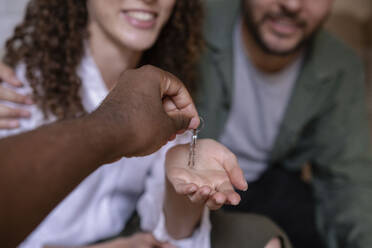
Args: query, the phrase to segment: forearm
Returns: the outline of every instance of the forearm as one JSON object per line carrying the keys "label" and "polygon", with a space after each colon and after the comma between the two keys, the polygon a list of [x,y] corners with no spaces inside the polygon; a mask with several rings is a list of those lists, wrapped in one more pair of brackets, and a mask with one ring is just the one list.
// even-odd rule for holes
{"label": "forearm", "polygon": [[[26,237],[59,202],[69,193],[87,176],[96,169],[107,159],[105,145],[98,143],[99,129],[94,127],[92,123],[83,118],[54,124],[40,128],[31,132],[0,140],[0,182],[1,186],[0,203],[0,238],[3,247],[14,247]],[[106,140],[102,138],[103,143]]]}
{"label": "forearm", "polygon": [[189,237],[193,232],[200,222],[204,208],[204,204],[195,204],[190,201],[188,197],[183,195],[177,194],[170,182],[166,178],[166,188],[164,202],[164,210],[167,232],[175,239],[180,239]]}

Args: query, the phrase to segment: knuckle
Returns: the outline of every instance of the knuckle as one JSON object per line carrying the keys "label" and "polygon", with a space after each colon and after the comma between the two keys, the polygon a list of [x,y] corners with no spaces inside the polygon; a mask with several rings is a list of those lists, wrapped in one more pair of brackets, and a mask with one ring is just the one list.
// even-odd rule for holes
{"label": "knuckle", "polygon": [[139,69],[143,75],[147,76],[152,75],[154,75],[154,73],[160,73],[163,71],[158,68],[154,66],[150,65],[143,65],[143,66],[139,68]]}

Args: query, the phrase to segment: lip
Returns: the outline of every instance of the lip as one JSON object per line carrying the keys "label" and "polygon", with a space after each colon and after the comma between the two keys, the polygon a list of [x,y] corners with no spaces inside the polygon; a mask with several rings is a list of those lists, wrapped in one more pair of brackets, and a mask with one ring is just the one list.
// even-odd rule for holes
{"label": "lip", "polygon": [[158,14],[156,12],[142,9],[128,9],[120,11],[129,24],[134,27],[140,29],[151,29],[155,27]]}
{"label": "lip", "polygon": [[272,31],[273,31],[279,35],[284,37],[288,37],[293,35],[297,33],[300,29],[300,28],[297,23],[292,22],[294,21],[289,21],[288,19],[278,18],[269,18],[267,21]]}

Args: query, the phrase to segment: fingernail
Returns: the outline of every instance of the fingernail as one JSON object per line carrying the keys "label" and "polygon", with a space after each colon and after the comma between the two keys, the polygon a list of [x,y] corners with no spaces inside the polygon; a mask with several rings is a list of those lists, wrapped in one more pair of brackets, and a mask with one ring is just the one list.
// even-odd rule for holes
{"label": "fingernail", "polygon": [[223,200],[224,199],[218,198],[216,200],[216,204],[223,204],[224,203]]}
{"label": "fingernail", "polygon": [[205,188],[202,190],[202,194],[205,195],[209,195],[210,191],[210,189],[209,188]]}
{"label": "fingernail", "polygon": [[231,204],[232,202],[232,206],[233,204],[235,206],[239,204],[240,200],[238,198],[234,197],[232,200]]}
{"label": "fingernail", "polygon": [[198,125],[199,122],[197,118],[195,117],[193,118],[192,118],[189,124],[189,129],[196,129]]}
{"label": "fingernail", "polygon": [[245,182],[244,191],[247,191],[248,189],[248,185],[246,181]]}
{"label": "fingernail", "polygon": [[195,192],[197,189],[197,187],[195,186],[191,186],[190,188],[190,192]]}

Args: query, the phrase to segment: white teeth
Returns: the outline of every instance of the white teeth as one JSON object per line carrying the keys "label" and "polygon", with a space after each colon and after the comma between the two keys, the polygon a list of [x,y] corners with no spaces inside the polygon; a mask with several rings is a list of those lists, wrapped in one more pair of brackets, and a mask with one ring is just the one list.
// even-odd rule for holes
{"label": "white teeth", "polygon": [[151,13],[139,11],[130,11],[126,13],[128,14],[127,15],[138,20],[143,21],[150,21],[154,19],[155,17],[155,15]]}
{"label": "white teeth", "polygon": [[281,25],[293,27],[294,26],[296,26],[294,23],[286,20],[278,20],[277,23]]}

